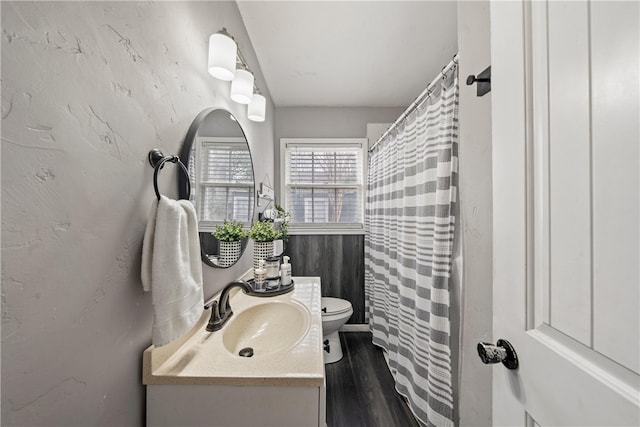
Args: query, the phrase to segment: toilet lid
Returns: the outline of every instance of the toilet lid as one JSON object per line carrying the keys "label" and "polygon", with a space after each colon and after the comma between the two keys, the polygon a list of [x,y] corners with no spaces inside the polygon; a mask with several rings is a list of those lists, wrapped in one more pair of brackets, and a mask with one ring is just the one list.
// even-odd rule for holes
{"label": "toilet lid", "polygon": [[343,313],[348,311],[353,307],[349,301],[337,298],[327,297],[322,297],[321,301],[322,309],[326,308],[326,314],[324,311],[321,313],[329,315],[338,314]]}

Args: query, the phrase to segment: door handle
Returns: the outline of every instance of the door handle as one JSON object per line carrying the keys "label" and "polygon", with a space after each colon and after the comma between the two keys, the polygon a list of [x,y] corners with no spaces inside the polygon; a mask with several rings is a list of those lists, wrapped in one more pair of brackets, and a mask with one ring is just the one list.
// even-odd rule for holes
{"label": "door handle", "polygon": [[490,344],[492,343],[479,342],[477,346],[478,355],[484,364],[493,364],[501,362],[506,367],[511,370],[517,369],[519,365],[517,354],[514,348],[507,340],[499,339],[496,345]]}

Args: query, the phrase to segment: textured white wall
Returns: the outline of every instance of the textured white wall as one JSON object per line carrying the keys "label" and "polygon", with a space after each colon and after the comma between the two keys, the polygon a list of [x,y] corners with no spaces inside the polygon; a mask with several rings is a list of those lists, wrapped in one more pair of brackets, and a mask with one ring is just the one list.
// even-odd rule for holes
{"label": "textured white wall", "polygon": [[460,299],[461,319],[460,361],[458,380],[458,414],[460,426],[492,426],[491,409],[491,380],[492,368],[481,363],[476,350],[477,341],[495,341],[492,336],[492,205],[491,92],[481,97],[476,97],[476,85],[466,86],[465,79],[470,74],[477,74],[490,65],[490,34],[489,1],[464,1],[458,3],[458,32],[460,87],[459,119],[460,127],[459,160],[459,181],[460,215],[462,235],[463,277],[462,289],[455,291]]}
{"label": "textured white wall", "polygon": [[[168,154],[177,154],[192,119],[204,108],[216,106],[231,110],[243,126],[253,153],[256,181],[274,177],[273,107],[235,2],[2,2],[2,399],[2,425],[142,425],[144,418],[144,390],[141,384],[141,353],[150,343],[152,316],[150,295],[142,292],[140,281],[140,251],[148,210],[153,198],[152,169],[147,162],[147,152],[156,146]],[[268,99],[266,123],[248,122],[245,108],[228,100],[229,83],[217,81],[206,72],[208,36],[224,25],[235,36]],[[218,271],[205,266],[206,298],[251,266],[249,250],[235,267]],[[159,174],[162,193],[176,197],[176,167],[171,164]]]}

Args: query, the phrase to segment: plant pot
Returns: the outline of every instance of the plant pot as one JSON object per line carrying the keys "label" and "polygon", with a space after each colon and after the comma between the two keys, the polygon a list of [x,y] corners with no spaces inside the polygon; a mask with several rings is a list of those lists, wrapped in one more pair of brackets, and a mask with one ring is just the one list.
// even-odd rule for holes
{"label": "plant pot", "polygon": [[254,242],[254,252],[253,263],[254,269],[259,267],[259,261],[267,258],[268,257],[273,256],[274,248],[274,241],[268,242]]}
{"label": "plant pot", "polygon": [[220,256],[218,262],[221,267],[228,267],[236,263],[239,258],[241,254],[241,243],[243,243],[239,241],[229,242],[219,241],[220,249]]}

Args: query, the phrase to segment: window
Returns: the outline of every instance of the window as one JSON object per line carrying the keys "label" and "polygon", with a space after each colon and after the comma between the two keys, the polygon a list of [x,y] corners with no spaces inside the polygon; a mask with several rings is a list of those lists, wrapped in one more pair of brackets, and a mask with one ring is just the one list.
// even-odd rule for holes
{"label": "window", "polygon": [[194,149],[191,153],[189,170],[193,171],[195,165],[199,165],[195,178],[192,175],[192,199],[196,200],[199,222],[199,231],[205,231],[214,232],[216,224],[222,224],[225,219],[233,219],[249,226],[252,220],[254,199],[254,182],[252,165],[250,153],[244,138],[229,138],[197,137]]}
{"label": "window", "polygon": [[291,213],[290,230],[295,233],[326,233],[363,232],[365,153],[367,139],[281,139],[281,179],[283,203],[285,209]]}

